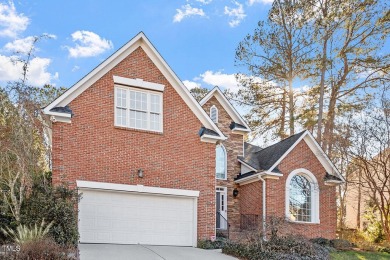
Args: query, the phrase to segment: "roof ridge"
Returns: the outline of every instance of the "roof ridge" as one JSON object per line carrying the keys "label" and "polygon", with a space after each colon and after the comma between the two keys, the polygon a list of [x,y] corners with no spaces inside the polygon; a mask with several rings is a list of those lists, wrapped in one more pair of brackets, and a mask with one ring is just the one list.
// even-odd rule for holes
{"label": "roof ridge", "polygon": [[277,142],[273,144],[263,148],[259,151],[255,152],[257,153],[264,150],[279,144],[293,137],[295,137],[299,135],[299,136],[303,134],[303,133],[307,131],[308,130],[304,130],[296,134],[291,135],[288,137]]}

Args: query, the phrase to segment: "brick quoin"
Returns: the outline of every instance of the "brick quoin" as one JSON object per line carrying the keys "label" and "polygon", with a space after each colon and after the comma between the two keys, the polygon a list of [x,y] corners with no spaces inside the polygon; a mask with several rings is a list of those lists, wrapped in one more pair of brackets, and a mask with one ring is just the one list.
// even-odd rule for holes
{"label": "brick quoin", "polygon": [[[76,186],[75,181],[80,180],[161,187],[168,188],[196,190],[201,191],[198,200],[198,239],[208,239],[215,234],[215,144],[201,142],[198,132],[202,124],[159,70],[149,58],[140,46],[110,71],[103,76],[69,104],[74,114],[71,124],[58,122],[53,124],[53,183],[58,184],[64,182],[68,183],[72,187]],[[163,134],[117,127],[114,126],[114,75],[129,78],[140,78],[147,81],[165,85],[163,96]],[[141,168],[144,172],[144,178],[138,178],[137,170]]]}
{"label": "brick quoin", "polygon": [[234,183],[234,179],[240,172],[240,165],[237,159],[237,156],[243,156],[243,135],[239,134],[232,133],[232,130],[230,129],[230,125],[233,120],[222,106],[215,97],[212,97],[202,106],[208,115],[210,115],[210,109],[213,105],[217,107],[218,111],[218,121],[217,126],[221,131],[227,138],[227,140],[219,142],[225,147],[227,154],[227,180],[216,180],[216,186],[227,187],[227,219],[230,226],[229,232],[233,234],[240,231],[240,209],[239,200],[237,196],[236,199],[233,195],[233,190],[239,186]]}

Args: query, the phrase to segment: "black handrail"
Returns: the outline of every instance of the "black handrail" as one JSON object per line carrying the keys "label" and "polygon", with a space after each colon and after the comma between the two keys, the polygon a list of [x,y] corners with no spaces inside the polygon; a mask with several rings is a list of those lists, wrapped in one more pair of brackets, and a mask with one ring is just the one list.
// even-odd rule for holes
{"label": "black handrail", "polygon": [[229,231],[230,225],[226,218],[218,211],[216,213],[218,214],[216,215],[222,217],[225,222],[226,222],[227,230],[227,237],[229,240]]}

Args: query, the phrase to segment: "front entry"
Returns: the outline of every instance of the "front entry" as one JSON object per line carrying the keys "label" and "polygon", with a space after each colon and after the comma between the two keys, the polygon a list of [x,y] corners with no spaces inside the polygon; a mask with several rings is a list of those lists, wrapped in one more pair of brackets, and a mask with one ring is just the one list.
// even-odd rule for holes
{"label": "front entry", "polygon": [[227,229],[227,188],[225,187],[217,187],[216,190],[216,228],[224,230]]}

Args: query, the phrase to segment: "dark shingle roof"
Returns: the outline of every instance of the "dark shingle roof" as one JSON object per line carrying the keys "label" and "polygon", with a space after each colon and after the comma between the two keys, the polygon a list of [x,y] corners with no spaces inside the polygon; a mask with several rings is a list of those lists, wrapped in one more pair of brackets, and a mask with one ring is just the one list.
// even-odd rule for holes
{"label": "dark shingle roof", "polygon": [[339,181],[344,181],[338,177],[334,175],[332,175],[326,172],[324,179],[324,181],[332,181],[330,180]]}
{"label": "dark shingle roof", "polygon": [[200,137],[206,134],[207,135],[215,136],[219,136],[219,134],[212,130],[204,127],[201,127],[199,131],[199,135]]}
{"label": "dark shingle roof", "polygon": [[233,179],[236,180],[237,180],[245,178],[253,175],[257,173],[258,172],[252,171],[244,174],[240,174],[235,178]]}
{"label": "dark shingle roof", "polygon": [[68,107],[70,106],[66,106],[64,107],[55,107],[50,110],[51,112],[66,113],[72,115],[73,115],[73,114],[72,110]]}
{"label": "dark shingle roof", "polygon": [[231,122],[230,127],[229,125],[230,129],[235,129],[233,128],[248,130],[248,128],[241,124],[235,122]]}
{"label": "dark shingle roof", "polygon": [[[245,157],[237,157],[242,160],[254,168],[258,170],[269,170],[285,153],[306,131],[303,131],[299,133],[291,136],[279,142],[267,147],[263,149],[257,146],[252,145],[248,143],[244,144]],[[273,172],[281,172],[276,167]]]}

